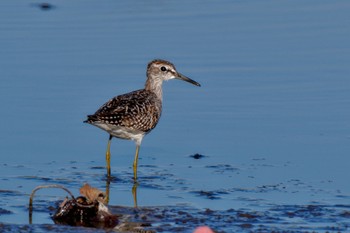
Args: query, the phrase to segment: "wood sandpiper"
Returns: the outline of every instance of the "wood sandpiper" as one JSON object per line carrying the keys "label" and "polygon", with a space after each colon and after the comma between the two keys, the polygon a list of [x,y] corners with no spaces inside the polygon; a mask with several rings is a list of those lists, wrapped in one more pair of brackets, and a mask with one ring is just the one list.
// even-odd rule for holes
{"label": "wood sandpiper", "polygon": [[193,80],[179,73],[173,64],[164,60],[157,59],[150,62],[147,67],[147,78],[144,89],[138,90],[132,92],[117,96],[111,99],[103,105],[92,115],[88,115],[85,123],[88,123],[98,127],[108,132],[110,136],[108,141],[106,154],[107,170],[107,177],[111,178],[110,155],[110,147],[112,137],[136,141],[136,150],[133,165],[134,180],[136,183],[137,177],[137,172],[138,156],[140,147],[143,137],[156,127],[161,115],[162,109],[162,84],[164,80],[177,79],[183,80],[200,87],[200,84]]}

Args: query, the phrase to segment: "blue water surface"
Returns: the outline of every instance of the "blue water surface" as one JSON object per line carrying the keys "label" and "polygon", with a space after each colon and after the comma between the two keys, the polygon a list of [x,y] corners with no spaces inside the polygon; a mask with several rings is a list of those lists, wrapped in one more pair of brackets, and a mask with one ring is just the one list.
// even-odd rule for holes
{"label": "blue water surface", "polygon": [[[139,170],[138,206],[162,206],[184,204],[200,209],[226,210],[231,208],[265,211],[272,206],[287,205],[348,205],[350,198],[348,179],[350,143],[350,2],[346,1],[165,1],[46,1],[53,7],[44,10],[38,1],[6,0],[0,2],[0,104],[1,108],[0,145],[0,208],[8,210],[13,214],[0,214],[0,223],[27,224],[26,204],[31,190],[38,185],[50,183],[61,183],[78,193],[79,188],[85,181],[101,189],[105,189],[105,151],[109,134],[82,122],[112,96],[143,88],[147,63],[158,57],[173,62],[180,72],[202,84],[199,88],[177,80],[164,83],[163,114],[157,128],[144,138],[140,153]],[[112,143],[112,173],[118,178],[111,185],[111,205],[133,206],[131,168],[135,147],[133,142],[114,139]],[[56,190],[42,192],[41,200],[61,200],[64,195]],[[34,222],[53,224],[46,211],[35,214]],[[196,160],[189,155],[202,154],[204,158]],[[318,227],[326,223],[306,223]]]}

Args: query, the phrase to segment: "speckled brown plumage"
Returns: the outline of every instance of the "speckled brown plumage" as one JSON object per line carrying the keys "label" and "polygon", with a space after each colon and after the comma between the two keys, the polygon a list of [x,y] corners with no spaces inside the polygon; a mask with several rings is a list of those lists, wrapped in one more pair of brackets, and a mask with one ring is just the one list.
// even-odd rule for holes
{"label": "speckled brown plumage", "polygon": [[[99,109],[93,115],[89,115],[86,122],[92,124],[99,122],[116,126],[119,126],[148,133],[154,128],[155,128],[161,115],[162,107],[162,103],[155,93],[142,89],[118,96],[113,98],[107,102]],[[119,136],[111,134],[117,137]]]}

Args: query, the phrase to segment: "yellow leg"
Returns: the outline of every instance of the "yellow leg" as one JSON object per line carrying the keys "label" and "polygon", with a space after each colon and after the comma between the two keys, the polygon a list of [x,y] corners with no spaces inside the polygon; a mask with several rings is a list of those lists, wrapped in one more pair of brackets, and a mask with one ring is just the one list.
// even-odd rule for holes
{"label": "yellow leg", "polygon": [[137,182],[137,171],[138,161],[138,157],[140,145],[136,145],[136,149],[135,156],[133,164],[134,181],[135,182]]}
{"label": "yellow leg", "polygon": [[110,179],[106,179],[106,193],[105,191],[106,195],[106,204],[110,203],[109,202],[110,187]]}
{"label": "yellow leg", "polygon": [[108,141],[108,142],[106,154],[107,171],[107,177],[108,179],[111,178],[111,173],[110,158],[111,154],[110,153],[110,146],[112,138],[111,134]]}
{"label": "yellow leg", "polygon": [[134,207],[137,208],[138,207],[137,202],[137,188],[138,184],[136,183],[135,182],[132,188],[132,192],[134,204]]}

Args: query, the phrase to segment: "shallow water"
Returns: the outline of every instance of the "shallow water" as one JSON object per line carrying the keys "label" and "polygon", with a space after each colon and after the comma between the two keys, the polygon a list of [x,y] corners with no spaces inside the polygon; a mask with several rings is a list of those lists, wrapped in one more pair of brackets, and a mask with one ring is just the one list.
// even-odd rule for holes
{"label": "shallow water", "polygon": [[[34,203],[35,212],[32,226],[28,224],[27,205],[30,191],[39,185],[53,183],[62,184],[76,193],[84,181],[103,190],[106,186],[104,156],[108,135],[99,129],[82,123],[86,115],[92,113],[110,97],[142,87],[145,80],[146,63],[156,57],[172,61],[179,71],[202,84],[200,88],[178,81],[170,81],[164,84],[164,102],[162,119],[155,130],[144,139],[140,152],[138,201],[139,211],[146,211],[154,228],[166,232],[190,232],[198,225],[208,225],[219,232],[282,231],[349,231],[349,211],[350,189],[347,180],[350,146],[350,49],[349,42],[350,4],[346,1],[222,1],[218,3],[207,1],[144,2],[88,1],[50,1],[51,8],[43,10],[37,2],[19,1],[1,1],[0,6],[0,62],[1,66],[0,91],[1,118],[0,143],[0,230],[6,232],[29,231],[44,232],[75,231],[88,232],[92,229],[54,225],[50,218],[56,203],[64,198],[65,193],[55,190],[40,191]],[[130,211],[134,204],[132,194],[132,164],[135,147],[132,141],[112,140],[112,174],[116,177],[110,187],[112,211]],[[196,153],[205,156],[199,160],[190,156]],[[137,215],[130,214],[137,221]]]}

